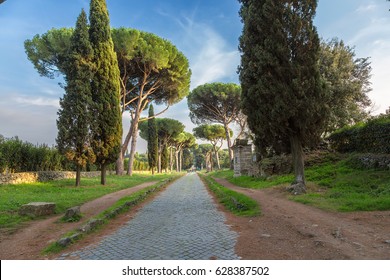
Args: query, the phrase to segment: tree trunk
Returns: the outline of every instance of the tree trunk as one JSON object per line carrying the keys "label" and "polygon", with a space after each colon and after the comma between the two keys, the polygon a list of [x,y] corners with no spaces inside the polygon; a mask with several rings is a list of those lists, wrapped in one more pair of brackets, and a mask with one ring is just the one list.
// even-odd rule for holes
{"label": "tree trunk", "polygon": [[174,171],[173,170],[173,147],[170,147],[170,172]]}
{"label": "tree trunk", "polygon": [[101,165],[101,183],[102,185],[106,185],[106,165],[105,163]]}
{"label": "tree trunk", "polygon": [[207,151],[206,158],[206,168],[207,172],[209,172],[213,171],[213,164],[212,153],[210,150],[208,153]]}
{"label": "tree trunk", "polygon": [[230,162],[230,169],[232,170],[234,169],[233,158],[233,153],[231,148],[232,144],[231,143],[231,139],[229,131],[230,131],[227,123],[222,124],[224,125],[226,136],[227,143],[229,156]]}
{"label": "tree trunk", "polygon": [[183,161],[183,149],[181,149],[179,154],[179,158],[180,162],[179,167],[180,173],[182,171]]}
{"label": "tree trunk", "polygon": [[133,131],[133,121],[130,122],[130,127],[125,139],[121,147],[121,150],[116,163],[116,175],[123,175],[124,173],[124,156],[129,144],[131,137],[132,133],[133,135],[132,129]]}
{"label": "tree trunk", "polygon": [[119,156],[116,162],[116,175],[122,176],[124,173],[124,154],[120,150]]}
{"label": "tree trunk", "polygon": [[221,168],[220,167],[220,163],[218,151],[215,146],[214,148],[214,152],[216,157],[217,165],[217,169],[220,170]]}
{"label": "tree trunk", "polygon": [[302,143],[298,136],[299,135],[294,135],[290,136],[290,141],[292,157],[294,169],[295,180],[291,186],[290,189],[294,194],[298,195],[306,192],[306,185],[304,173],[304,155],[303,150]]}
{"label": "tree trunk", "polygon": [[80,186],[81,176],[81,166],[79,165],[77,165],[76,172],[76,184],[75,182],[76,187],[79,187]]}
{"label": "tree trunk", "polygon": [[158,173],[162,173],[162,155],[159,151],[158,158]]}
{"label": "tree trunk", "polygon": [[134,118],[132,122],[132,129],[131,142],[131,146],[129,158],[129,164],[128,168],[127,175],[132,176],[133,172],[134,155],[135,155],[136,148],[137,136],[138,124],[139,116],[135,118]]}
{"label": "tree trunk", "polygon": [[176,166],[176,171],[179,172],[179,152],[181,152],[177,149],[175,152]]}

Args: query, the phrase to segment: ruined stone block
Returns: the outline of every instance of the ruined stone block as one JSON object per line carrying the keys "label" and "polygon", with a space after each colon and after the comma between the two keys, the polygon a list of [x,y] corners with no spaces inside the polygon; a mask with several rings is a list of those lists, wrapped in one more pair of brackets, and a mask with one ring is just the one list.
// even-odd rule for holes
{"label": "ruined stone block", "polygon": [[26,215],[32,217],[36,217],[50,215],[54,214],[56,205],[55,203],[45,202],[32,202],[21,206],[20,210],[19,208],[19,214],[22,215]]}

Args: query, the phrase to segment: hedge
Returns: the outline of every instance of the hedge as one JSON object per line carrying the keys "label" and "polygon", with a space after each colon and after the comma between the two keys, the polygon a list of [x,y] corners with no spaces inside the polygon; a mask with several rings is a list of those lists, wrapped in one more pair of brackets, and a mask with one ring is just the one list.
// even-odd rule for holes
{"label": "hedge", "polygon": [[67,166],[66,160],[55,148],[44,145],[34,145],[30,143],[19,140],[18,137],[6,138],[0,135],[0,173],[6,172],[10,173],[32,171],[51,171],[64,170]]}
{"label": "hedge", "polygon": [[383,115],[369,120],[365,123],[360,123],[351,127],[346,127],[335,132],[328,138],[332,147],[337,151],[344,153],[359,152],[365,153],[386,154],[390,154],[390,115]]}

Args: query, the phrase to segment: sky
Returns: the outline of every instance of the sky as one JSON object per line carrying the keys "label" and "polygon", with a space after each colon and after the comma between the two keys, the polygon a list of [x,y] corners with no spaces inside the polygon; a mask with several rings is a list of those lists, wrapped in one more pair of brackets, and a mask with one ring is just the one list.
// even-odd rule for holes
{"label": "sky", "polygon": [[[24,41],[38,34],[43,34],[52,28],[73,27],[82,8],[89,12],[89,0],[79,0],[55,1],[49,0],[8,0],[0,5],[0,134],[7,138],[17,136],[22,140],[37,144],[55,145],[57,133],[56,123],[59,100],[65,92],[58,84],[62,78],[52,80],[39,75],[27,57],[24,50]],[[204,83],[219,82],[228,82],[239,83],[237,68],[240,62],[240,54],[238,50],[238,39],[242,30],[242,24],[238,13],[240,6],[238,0],[106,0],[112,27],[129,27],[153,33],[170,41],[188,58],[192,72],[191,90]],[[354,48],[357,57],[370,57],[372,69],[371,87],[373,91],[368,95],[374,104],[374,115],[385,112],[390,106],[390,93],[387,87],[390,62],[390,3],[385,0],[319,0],[315,22],[319,36],[326,40],[336,37],[343,40],[346,44]],[[191,132],[195,125],[190,121],[186,98],[169,109],[162,117],[177,119],[186,125],[186,131]],[[128,130],[130,118],[125,112],[123,118],[124,130]],[[140,139],[137,144],[137,151],[145,152],[145,142]]]}

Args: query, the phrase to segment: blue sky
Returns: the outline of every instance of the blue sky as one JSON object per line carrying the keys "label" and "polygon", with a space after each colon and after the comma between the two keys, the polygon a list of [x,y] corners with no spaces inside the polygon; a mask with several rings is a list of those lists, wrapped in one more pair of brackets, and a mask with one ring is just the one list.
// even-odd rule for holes
{"label": "blue sky", "polygon": [[[58,85],[61,79],[53,80],[39,76],[27,58],[24,49],[23,42],[37,34],[42,34],[52,28],[73,27],[82,7],[88,12],[89,0],[54,1],[50,0],[8,0],[0,5],[0,132],[5,137],[19,136],[20,139],[34,143],[45,143],[53,146],[57,134],[56,121],[60,98],[65,93]],[[150,0],[107,0],[112,27],[124,26],[151,32],[169,40],[188,57],[193,74],[191,88],[209,82],[238,82],[237,67],[240,61],[240,55],[238,51],[238,41],[242,28],[238,14],[239,4],[237,0],[166,0],[162,1]],[[371,100],[375,103],[374,114],[383,113],[390,105],[390,93],[387,86],[389,73],[390,57],[388,53],[390,49],[390,4],[384,0],[320,0],[315,21],[320,36],[326,39],[337,37],[344,40],[349,46],[355,46],[356,57],[370,57],[373,69]],[[189,119],[186,99],[168,110],[163,116],[178,119],[186,125],[186,130],[190,132],[194,126]],[[145,143],[142,141],[138,141],[138,150],[145,151]],[[129,122],[128,116],[124,115],[124,126],[126,130]]]}

